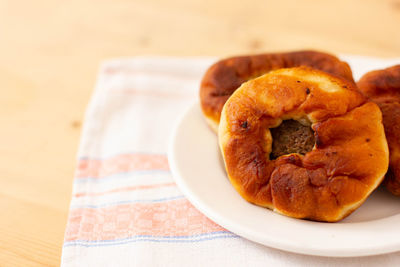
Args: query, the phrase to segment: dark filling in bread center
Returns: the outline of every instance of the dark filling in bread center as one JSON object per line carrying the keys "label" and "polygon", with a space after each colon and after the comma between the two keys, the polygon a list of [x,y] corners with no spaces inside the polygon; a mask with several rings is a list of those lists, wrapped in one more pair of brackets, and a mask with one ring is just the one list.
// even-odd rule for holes
{"label": "dark filling in bread center", "polygon": [[272,151],[270,155],[271,159],[275,159],[280,156],[292,153],[298,153],[303,155],[312,150],[315,143],[314,133],[311,127],[303,125],[297,121],[293,120],[285,120],[278,126],[280,127],[270,129],[273,140],[272,147]]}

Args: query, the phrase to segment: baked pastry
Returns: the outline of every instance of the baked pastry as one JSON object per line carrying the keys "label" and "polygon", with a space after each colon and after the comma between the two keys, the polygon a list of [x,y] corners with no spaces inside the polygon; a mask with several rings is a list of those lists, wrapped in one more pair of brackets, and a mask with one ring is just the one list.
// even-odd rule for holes
{"label": "baked pastry", "polygon": [[389,147],[389,162],[389,169],[386,175],[384,182],[388,190],[395,195],[400,196],[400,64],[392,67],[381,70],[371,71],[364,75],[359,81],[357,85],[361,92],[372,101],[378,104],[382,112],[385,131]]}
{"label": "baked pastry", "polygon": [[214,131],[217,131],[220,118],[220,114],[223,106],[232,93],[244,82],[276,69],[303,66],[309,66],[343,78],[348,80],[354,82],[351,69],[347,63],[339,60],[337,57],[329,54],[315,51],[298,51],[296,52],[262,54],[258,55],[233,57],[219,61],[210,67],[204,76],[201,83],[200,90],[200,100],[203,113],[208,123]]}
{"label": "baked pastry", "polygon": [[388,149],[383,127],[380,109],[375,103],[366,101],[352,82],[338,78],[321,71],[306,67],[300,67],[275,70],[243,84],[227,101],[223,108],[218,133],[219,143],[223,156],[227,173],[232,184],[244,199],[254,204],[272,209],[277,212],[292,217],[331,222],[337,221],[345,217],[362,204],[369,195],[381,182],[388,168]]}

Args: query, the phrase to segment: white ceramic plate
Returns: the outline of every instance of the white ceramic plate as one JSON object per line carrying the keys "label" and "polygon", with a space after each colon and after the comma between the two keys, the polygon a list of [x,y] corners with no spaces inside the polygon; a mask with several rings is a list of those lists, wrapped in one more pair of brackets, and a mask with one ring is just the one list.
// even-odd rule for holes
{"label": "white ceramic plate", "polygon": [[190,108],[179,121],[173,133],[170,145],[168,158],[172,172],[178,186],[194,206],[215,222],[236,234],[253,241],[272,247],[293,252],[312,255],[344,257],[382,254],[400,250],[400,198],[396,198],[382,188],[377,189],[358,210],[345,219],[337,223],[322,223],[290,218],[251,204],[245,201],[232,187],[226,175],[217,142],[217,135],[210,130],[203,119],[200,107],[198,103]]}

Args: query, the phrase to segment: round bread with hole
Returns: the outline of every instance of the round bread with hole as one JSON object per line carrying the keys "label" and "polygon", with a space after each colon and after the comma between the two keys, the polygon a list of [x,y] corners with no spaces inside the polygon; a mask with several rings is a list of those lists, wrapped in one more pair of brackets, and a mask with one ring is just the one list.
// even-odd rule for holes
{"label": "round bread with hole", "polygon": [[383,115],[383,122],[388,143],[389,149],[389,168],[384,181],[386,188],[396,196],[400,196],[400,64],[392,67],[381,70],[376,70],[365,74],[359,81],[357,85],[361,92],[370,100],[378,104]]}
{"label": "round bread with hole", "polygon": [[218,61],[208,69],[202,80],[200,88],[200,100],[203,113],[210,127],[215,131],[217,131],[222,108],[226,101],[237,88],[244,82],[276,69],[304,66],[312,67],[345,79],[349,81],[354,82],[351,69],[347,63],[340,60],[336,57],[326,53],[314,51],[295,51],[297,52],[263,54],[257,55],[233,57]]}
{"label": "round bread with hole", "polygon": [[291,217],[330,222],[341,220],[361,205],[370,194],[381,182],[388,168],[388,148],[382,123],[382,116],[378,105],[365,100],[353,83],[311,68],[299,67],[275,70],[245,83],[228,99],[223,108],[218,133],[219,143],[230,182],[242,197],[252,203]]}

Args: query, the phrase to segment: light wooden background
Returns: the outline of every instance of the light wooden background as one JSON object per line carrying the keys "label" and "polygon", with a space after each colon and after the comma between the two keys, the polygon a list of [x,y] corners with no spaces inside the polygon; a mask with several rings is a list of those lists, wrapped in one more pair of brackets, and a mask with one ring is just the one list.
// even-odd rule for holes
{"label": "light wooden background", "polygon": [[0,266],[57,266],[60,262],[62,243],[70,199],[75,159],[82,123],[83,114],[93,88],[97,69],[101,60],[113,57],[124,57],[140,55],[163,55],[184,56],[209,55],[224,56],[242,53],[312,48],[338,53],[351,53],[387,57],[400,57],[400,0],[271,1],[261,0],[232,1],[202,0],[197,1],[177,0],[112,0],[36,0],[0,0],[0,229]]}

